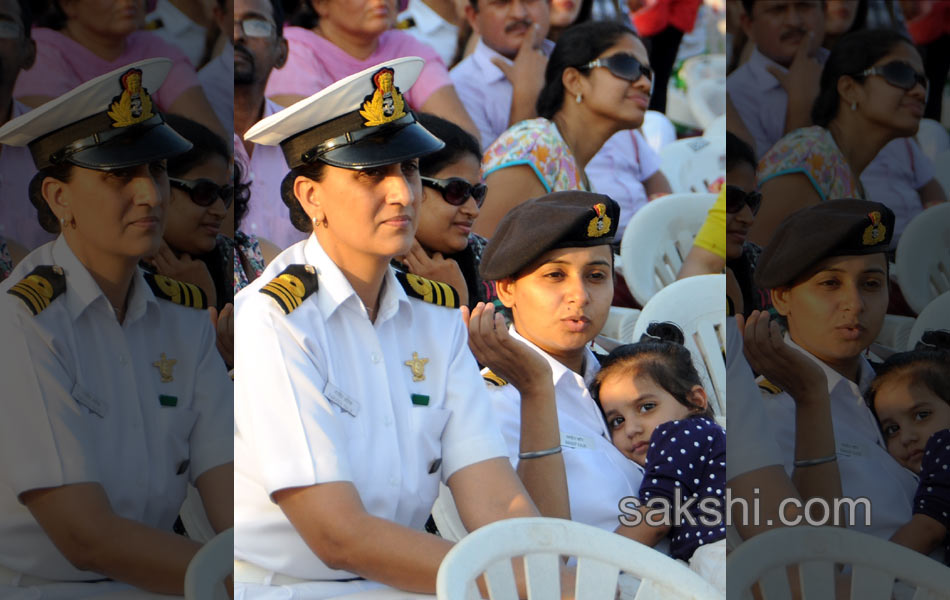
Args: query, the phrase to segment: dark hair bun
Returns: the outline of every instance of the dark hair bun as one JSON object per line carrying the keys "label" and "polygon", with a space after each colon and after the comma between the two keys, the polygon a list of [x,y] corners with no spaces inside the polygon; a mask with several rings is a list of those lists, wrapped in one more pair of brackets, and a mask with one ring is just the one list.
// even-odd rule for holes
{"label": "dark hair bun", "polygon": [[675,323],[669,322],[653,322],[648,325],[645,333],[640,338],[639,342],[658,341],[665,341],[683,345],[685,340],[684,332]]}
{"label": "dark hair bun", "polygon": [[916,343],[915,350],[934,350],[950,352],[950,331],[946,330],[927,330],[922,335],[920,340]]}

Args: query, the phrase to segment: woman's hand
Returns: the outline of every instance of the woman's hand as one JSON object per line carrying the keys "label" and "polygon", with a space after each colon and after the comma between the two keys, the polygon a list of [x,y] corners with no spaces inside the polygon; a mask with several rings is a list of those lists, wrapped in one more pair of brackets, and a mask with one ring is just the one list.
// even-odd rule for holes
{"label": "woman's hand", "polygon": [[463,317],[469,328],[469,346],[478,361],[509,382],[524,395],[525,391],[543,385],[550,385],[552,380],[552,371],[549,363],[537,352],[524,343],[509,334],[503,316],[495,313],[493,304],[479,303],[470,311],[463,305],[462,310]]}
{"label": "woman's hand", "polygon": [[156,255],[151,258],[150,262],[157,269],[159,274],[181,281],[197,285],[207,294],[208,306],[216,306],[216,295],[214,283],[207,267],[203,261],[191,258],[186,252],[177,257],[163,239]]}
{"label": "woman's hand", "polygon": [[778,323],[771,320],[771,316],[768,312],[755,310],[751,313],[747,321],[740,315],[736,316],[738,326],[744,337],[744,353],[754,371],[765,376],[768,380],[790,394],[796,403],[807,402],[813,399],[827,396],[827,379],[820,367],[803,353],[786,343]]}
{"label": "woman's hand", "polygon": [[399,257],[400,261],[408,265],[411,273],[430,279],[447,283],[458,292],[460,300],[460,306],[468,306],[468,289],[464,276],[455,260],[443,257],[442,253],[436,252],[430,257],[415,238],[411,248],[405,256]]}
{"label": "woman's hand", "polygon": [[213,305],[208,308],[209,316],[216,331],[216,346],[226,365],[229,369],[233,368],[234,328],[234,321],[233,304],[227,303],[219,313]]}

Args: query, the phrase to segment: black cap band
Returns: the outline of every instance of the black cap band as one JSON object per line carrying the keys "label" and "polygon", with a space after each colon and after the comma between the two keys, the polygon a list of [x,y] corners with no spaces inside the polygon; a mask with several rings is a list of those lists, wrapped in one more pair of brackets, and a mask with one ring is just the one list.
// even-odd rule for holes
{"label": "black cap band", "polygon": [[280,145],[289,167],[293,168],[316,161],[325,153],[357,142],[371,136],[381,134],[389,135],[396,131],[416,122],[415,115],[410,110],[404,116],[384,125],[369,127],[365,127],[365,118],[356,110],[299,133],[283,141]]}
{"label": "black cap band", "polygon": [[116,128],[112,126],[113,120],[105,113],[99,113],[51,133],[29,144],[30,151],[38,170],[67,161],[71,155],[128,135],[138,135],[165,123],[160,112],[145,121],[131,126]]}

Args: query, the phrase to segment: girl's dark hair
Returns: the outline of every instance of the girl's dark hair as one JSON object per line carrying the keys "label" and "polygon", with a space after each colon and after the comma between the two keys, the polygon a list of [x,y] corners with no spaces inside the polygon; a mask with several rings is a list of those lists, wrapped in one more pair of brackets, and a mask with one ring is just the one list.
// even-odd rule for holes
{"label": "girl's dark hair", "polygon": [[876,417],[875,400],[877,394],[884,383],[898,379],[908,380],[914,384],[922,386],[950,405],[950,331],[927,331],[923,336],[922,343],[918,343],[915,350],[895,354],[891,356],[877,369],[876,376],[866,396],[869,404]]}
{"label": "girl's dark hair", "polygon": [[709,404],[703,409],[691,403],[689,397],[692,390],[696,385],[702,387],[702,381],[692,361],[690,352],[683,344],[685,340],[683,332],[676,324],[667,322],[661,323],[654,322],[649,325],[637,343],[623,345],[613,350],[604,361],[591,387],[591,395],[600,407],[599,389],[605,379],[609,376],[618,374],[631,376],[646,375],[684,406],[692,410],[701,410],[701,415],[711,419],[714,415]]}
{"label": "girl's dark hair", "polygon": [[28,187],[28,196],[30,201],[36,209],[38,222],[44,230],[50,233],[57,234],[61,232],[60,223],[42,195],[42,182],[48,177],[68,183],[72,176],[73,165],[65,162],[39,170],[32,178]]}
{"label": "girl's dark hair", "polygon": [[60,0],[50,0],[44,3],[45,7],[39,9],[33,12],[36,25],[58,31],[64,28],[68,20],[67,15],[60,5]]}
{"label": "girl's dark hair", "polygon": [[819,92],[812,109],[812,120],[815,125],[826,127],[838,114],[840,99],[837,87],[838,80],[843,76],[849,76],[858,81],[864,81],[865,77],[858,75],[892,51],[900,42],[913,46],[912,42],[902,34],[890,29],[873,29],[845,34],[832,48],[821,74]]}
{"label": "girl's dark hair", "polygon": [[730,171],[743,163],[750,165],[754,172],[757,167],[757,163],[754,151],[750,145],[731,132],[727,131],[726,136],[727,147],[726,148],[726,170]]}
{"label": "girl's dark hair", "polygon": [[287,21],[290,25],[310,29],[315,28],[319,22],[319,16],[312,4],[312,0],[299,0],[295,9],[287,12],[288,16]]}
{"label": "girl's dark hair", "polygon": [[245,168],[241,161],[235,160],[233,167],[234,209],[234,227],[235,231],[239,230],[241,222],[246,215],[249,209],[248,205],[250,200],[250,184],[244,181],[244,172]]}
{"label": "girl's dark hair", "polygon": [[630,35],[638,39],[637,35],[627,24],[611,21],[591,21],[570,26],[561,34],[549,59],[545,72],[545,84],[539,95],[536,106],[539,116],[549,119],[563,106],[565,91],[562,81],[563,72],[568,68],[578,68],[594,59],[612,46],[624,35]]}
{"label": "girl's dark hair", "polygon": [[434,135],[443,141],[446,145],[442,149],[434,153],[421,157],[419,163],[421,175],[430,176],[446,167],[459,161],[467,154],[473,155],[479,163],[481,159],[481,150],[477,139],[456,124],[431,114],[421,113],[417,115],[419,122]]}
{"label": "girl's dark hair", "polygon": [[192,143],[192,148],[188,151],[168,159],[168,172],[170,176],[176,177],[185,173],[214,156],[219,156],[229,163],[231,156],[231,149],[229,144],[219,136],[203,125],[185,117],[175,114],[164,114],[165,121],[178,133]]}
{"label": "girl's dark hair", "polygon": [[303,176],[318,182],[324,178],[326,164],[319,161],[295,167],[282,180],[280,188],[281,198],[289,210],[290,219],[295,228],[304,233],[313,233],[313,224],[294,194],[294,182],[298,176]]}

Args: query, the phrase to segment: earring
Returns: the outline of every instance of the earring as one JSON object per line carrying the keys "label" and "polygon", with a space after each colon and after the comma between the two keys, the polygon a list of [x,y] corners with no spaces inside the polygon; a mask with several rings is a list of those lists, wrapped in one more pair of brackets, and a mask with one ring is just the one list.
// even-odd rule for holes
{"label": "earring", "polygon": [[852,111],[856,111],[857,107],[857,102],[855,101],[853,101],[850,107]]}
{"label": "earring", "polygon": [[575,100],[577,104],[581,104],[583,99],[582,94],[583,93],[578,92],[575,98]]}

